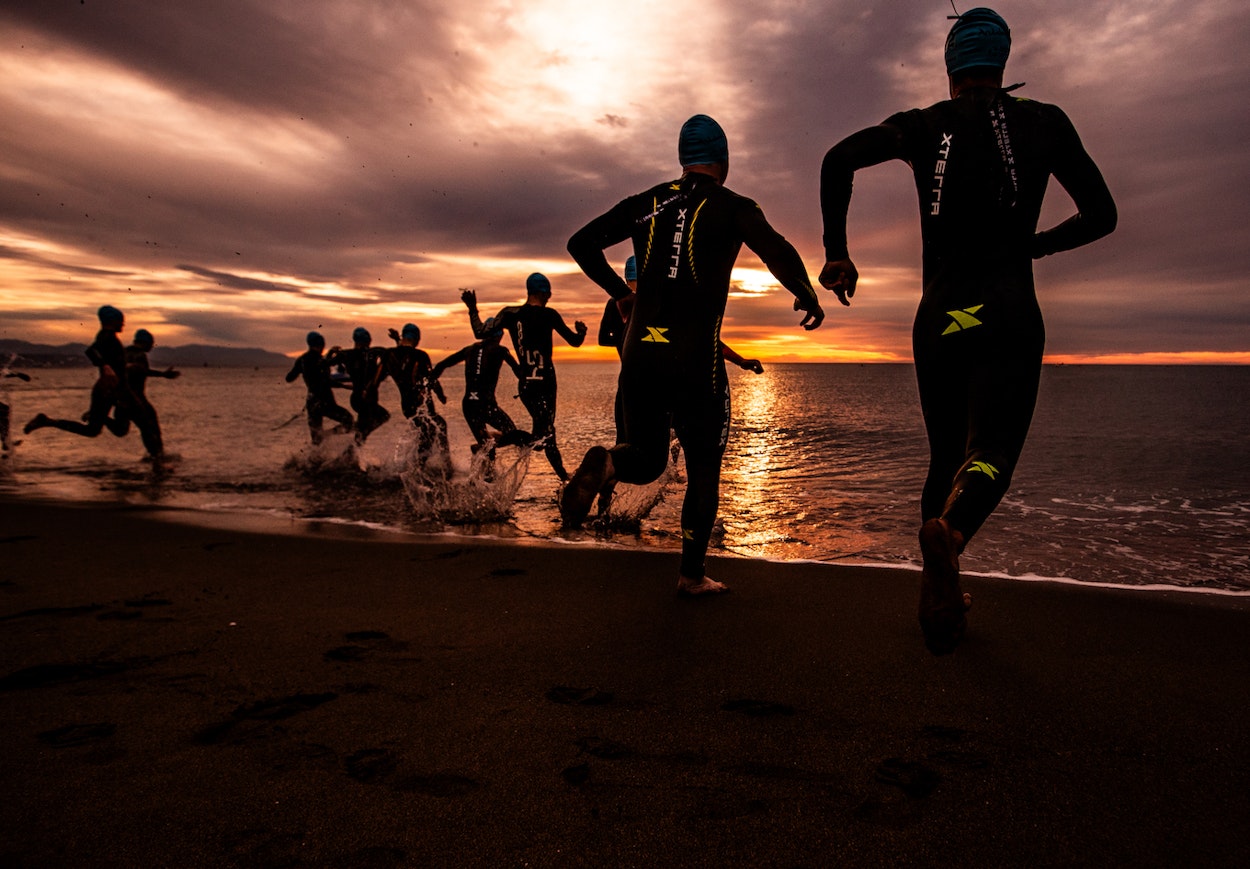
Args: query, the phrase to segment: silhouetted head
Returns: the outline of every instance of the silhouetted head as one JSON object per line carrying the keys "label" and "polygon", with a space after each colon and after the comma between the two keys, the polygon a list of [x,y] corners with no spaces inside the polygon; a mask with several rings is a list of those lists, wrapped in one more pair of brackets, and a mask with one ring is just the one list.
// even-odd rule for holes
{"label": "silhouetted head", "polygon": [[978,7],[959,15],[948,34],[945,45],[945,62],[948,75],[967,74],[974,70],[986,73],[993,71],[1002,72],[1009,56],[1011,43],[1010,31],[1004,19],[990,8]]}
{"label": "silhouetted head", "polygon": [[723,182],[727,175],[729,156],[726,136],[720,125],[708,115],[698,114],[688,119],[681,128],[678,145],[680,166],[686,171],[697,171],[716,177]]}
{"label": "silhouetted head", "polygon": [[357,346],[368,347],[371,343],[371,335],[368,330],[363,327],[357,327],[353,330],[352,339]]}
{"label": "silhouetted head", "polygon": [[325,346],[325,340],[321,333],[314,331],[309,331],[306,336],[306,342],[309,348],[316,349],[323,349]]}
{"label": "silhouetted head", "polygon": [[147,330],[142,328],[135,331],[133,338],[134,345],[145,351],[150,351],[154,345],[154,339],[152,334]]}
{"label": "silhouetted head", "polygon": [[98,308],[97,315],[102,328],[120,333],[124,325],[124,315],[122,311],[115,307],[110,305],[105,305]]}

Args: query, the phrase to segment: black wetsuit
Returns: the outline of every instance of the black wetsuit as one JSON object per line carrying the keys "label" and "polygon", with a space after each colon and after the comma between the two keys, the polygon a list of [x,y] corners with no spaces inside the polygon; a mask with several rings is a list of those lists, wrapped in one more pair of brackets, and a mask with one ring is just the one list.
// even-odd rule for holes
{"label": "black wetsuit", "polygon": [[341,364],[347,372],[351,384],[350,405],[357,415],[355,428],[358,440],[363,442],[371,432],[389,420],[390,412],[379,403],[378,386],[380,382],[379,373],[382,366],[383,351],[379,348],[363,347],[354,347],[330,352],[327,357],[327,365]]}
{"label": "black wetsuit", "polygon": [[430,377],[436,380],[447,368],[465,362],[465,392],[462,402],[463,414],[479,447],[490,438],[488,427],[493,428],[501,434],[496,444],[502,446],[524,443],[530,439],[530,433],[518,429],[508,415],[497,403],[496,389],[501,368],[505,362],[519,379],[523,372],[510,352],[496,341],[487,341],[467,346],[441,361],[433,368]]}
{"label": "black wetsuit", "polygon": [[117,406],[114,414],[120,433],[124,434],[132,421],[139,431],[142,442],[151,457],[160,458],[163,454],[163,441],[156,411],[146,396],[146,380],[150,377],[167,377],[166,373],[151,370],[146,350],[133,344],[125,347],[125,379],[132,398],[132,403]]}
{"label": "black wetsuit", "polygon": [[[600,323],[599,332],[597,341],[600,346],[609,346],[615,348],[619,358],[622,354],[625,334],[625,322],[621,315],[616,299],[609,299],[605,307]],[[624,441],[624,414],[620,392],[618,388],[614,401],[614,417],[617,444]]]}
{"label": "black wetsuit", "polygon": [[[1006,493],[1029,427],[1037,395],[1045,336],[1030,260],[1093,241],[1115,229],[1116,209],[1109,190],[1066,115],[1057,107],[1015,97],[997,88],[977,88],[928,108],[900,113],[837,144],[824,158],[821,195],[827,261],[847,260],[846,219],[854,170],[897,158],[912,166],[920,207],[923,245],[923,289],[913,328],[913,349],[920,396],[930,447],[930,464],[922,498],[922,519],[945,517],[968,541]],[[1072,198],[1079,212],[1052,230],[1038,233],[1036,228],[1048,178],[1053,175]]]}
{"label": "black wetsuit", "polygon": [[806,306],[819,307],[800,255],[767,221],[756,202],[732,192],[705,174],[689,173],[678,181],[665,183],[623,201],[576,233],[567,248],[586,274],[616,299],[629,295],[629,287],[607,261],[602,250],[632,237],[638,268],[637,298],[627,324],[619,386],[624,413],[625,442],[612,448],[616,480],[640,485],[661,475],[669,459],[670,429],[675,429],[686,454],[688,484],[682,511],[682,575],[696,579],[704,576],[704,559],[718,507],[720,469],[730,422],[730,395],[719,335],[734,263],[743,243],[760,257],[780,282]]}
{"label": "black wetsuit", "polygon": [[354,419],[348,410],[338,405],[334,397],[329,364],[321,352],[310,349],[296,359],[292,369],[285,378],[289,384],[301,376],[307,389],[305,409],[311,438],[314,444],[321,443],[323,419],[327,417],[340,423],[350,430]]}
{"label": "black wetsuit", "polygon": [[[553,332],[557,332],[573,347],[581,346],[585,336],[570,329],[556,310],[539,305],[525,304],[503,308],[495,318],[499,326],[509,332],[522,371],[519,392],[521,400],[532,418],[534,438],[544,438],[544,452],[556,475],[563,480],[568,477],[556,441],[555,423],[557,396],[557,382],[553,359]],[[470,319],[475,337],[483,337],[484,330],[476,308],[470,307]]]}
{"label": "black wetsuit", "polygon": [[382,358],[382,379],[390,377],[398,389],[401,399],[401,411],[419,433],[421,444],[421,455],[426,458],[436,449],[448,454],[449,446],[446,421],[437,410],[433,400],[435,394],[445,400],[441,388],[431,375],[433,365],[428,353],[416,347],[400,344],[384,350]]}
{"label": "black wetsuit", "polygon": [[[134,398],[125,377],[126,363],[125,351],[116,331],[102,328],[84,353],[99,370],[100,375],[92,389],[89,408],[85,422],[57,419],[46,419],[44,425],[86,437],[96,437],[105,428],[118,437],[125,435],[129,428],[129,423],[109,416],[115,407],[125,410],[133,406]],[[105,373],[106,366],[113,375],[110,379]]]}

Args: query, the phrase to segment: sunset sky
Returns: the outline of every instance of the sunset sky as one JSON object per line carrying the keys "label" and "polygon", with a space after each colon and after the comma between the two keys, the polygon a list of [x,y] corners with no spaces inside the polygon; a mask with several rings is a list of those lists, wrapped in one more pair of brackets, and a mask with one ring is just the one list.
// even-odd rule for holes
{"label": "sunset sky", "polygon": [[[758,201],[774,225],[798,247],[814,279],[823,261],[817,177],[824,152],[841,137],[905,108],[928,105],[947,96],[942,54],[950,0],[769,0],[513,0],[198,0],[2,0],[0,9],[0,337],[56,344],[91,340],[97,306],[111,302],[165,345],[206,343],[296,352],[311,328],[344,345],[358,324],[386,344],[385,328],[415,321],[434,356],[472,341],[457,288],[475,287],[485,314],[522,299],[526,274],[544,271],[555,286],[551,306],[592,329],[586,348],[557,350],[557,360],[612,358],[591,345],[606,298],[569,260],[564,245],[575,229],[625,196],[677,176],[676,137],[683,120],[699,111],[717,117],[729,136],[731,188]],[[1108,240],[1036,264],[1051,360],[1250,362],[1250,63],[1250,7],[1240,0],[1004,0],[993,5],[1013,28],[1013,48],[1005,79],[1027,83],[1019,94],[1064,107],[1106,177],[1120,209],[1120,227]],[[908,168],[896,162],[859,173],[851,214],[850,248],[863,278],[851,309],[821,290],[828,317],[820,331],[803,332],[785,294],[746,250],[740,259],[724,328],[725,340],[749,356],[792,361],[906,361],[919,284],[919,218]],[[1043,225],[1070,214],[1071,201],[1052,183]],[[608,254],[619,266],[631,252],[622,245]]]}

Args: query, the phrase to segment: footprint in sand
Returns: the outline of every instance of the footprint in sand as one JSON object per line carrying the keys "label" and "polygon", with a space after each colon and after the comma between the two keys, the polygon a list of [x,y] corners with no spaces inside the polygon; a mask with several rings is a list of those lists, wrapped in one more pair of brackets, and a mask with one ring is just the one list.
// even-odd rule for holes
{"label": "footprint in sand", "polygon": [[554,703],[565,705],[595,706],[611,704],[614,700],[614,695],[610,692],[601,691],[594,688],[583,688],[567,686],[555,686],[547,692],[546,696],[548,700]]}
{"label": "footprint in sand", "polygon": [[338,697],[337,693],[327,692],[319,694],[298,694],[277,698],[269,698],[240,706],[231,713],[230,719],[208,727],[200,731],[195,738],[196,742],[202,744],[216,744],[222,742],[239,726],[248,722],[269,722],[282,720],[313,709]]}
{"label": "footprint in sand", "polygon": [[108,722],[86,724],[72,724],[39,733],[37,737],[41,742],[56,748],[74,747],[98,742],[113,736],[116,732],[116,725]]}

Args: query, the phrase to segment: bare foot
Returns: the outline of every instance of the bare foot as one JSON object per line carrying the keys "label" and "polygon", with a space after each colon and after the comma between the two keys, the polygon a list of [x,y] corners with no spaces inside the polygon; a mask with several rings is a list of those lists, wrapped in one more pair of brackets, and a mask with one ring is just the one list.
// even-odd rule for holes
{"label": "bare foot", "polygon": [[729,587],[706,576],[696,580],[683,576],[679,576],[677,592],[679,596],[695,596],[726,593],[730,591]]}
{"label": "bare foot", "polygon": [[966,629],[966,613],[971,605],[971,596],[960,589],[959,556],[963,542],[962,536],[950,526],[946,520],[938,518],[926,521],[919,534],[923,558],[922,578],[919,617],[927,648],[936,655],[949,654],[963,638]]}

